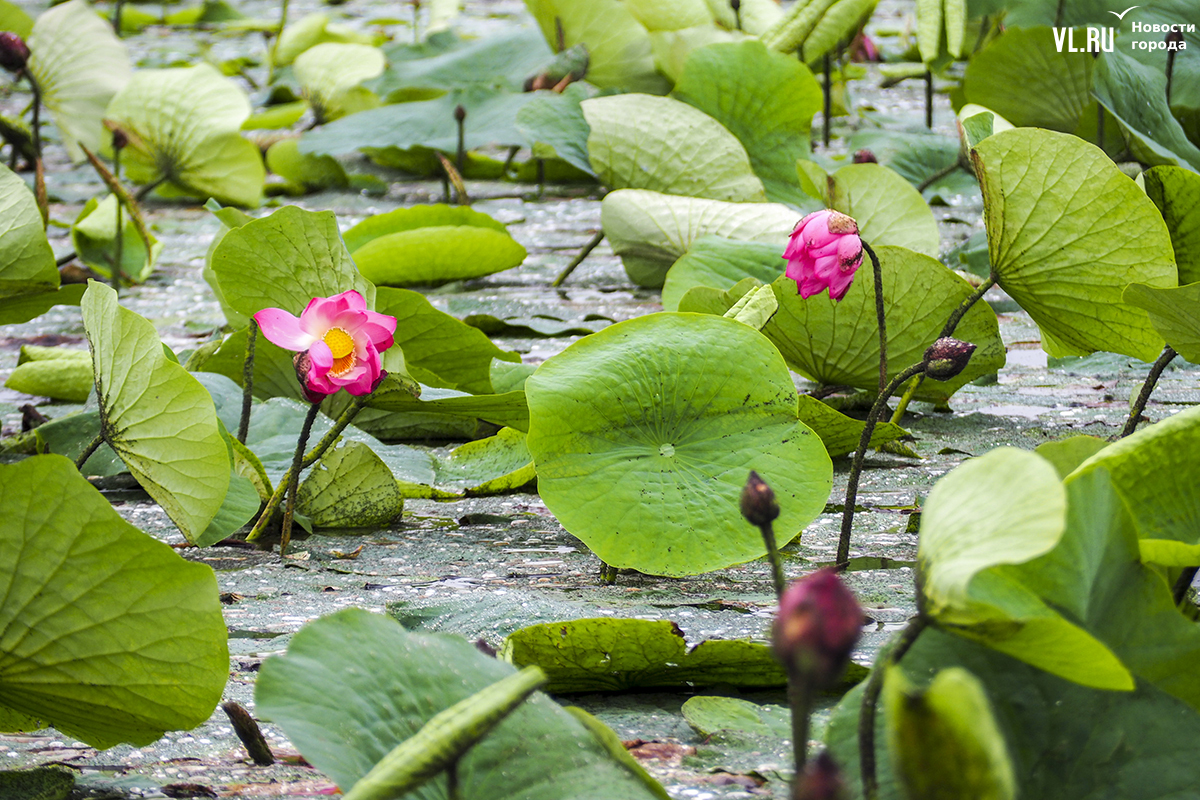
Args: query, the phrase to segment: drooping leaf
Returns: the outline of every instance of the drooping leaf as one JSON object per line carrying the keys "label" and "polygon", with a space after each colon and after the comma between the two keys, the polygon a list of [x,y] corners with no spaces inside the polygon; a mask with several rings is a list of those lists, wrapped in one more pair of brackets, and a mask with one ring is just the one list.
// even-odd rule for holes
{"label": "drooping leaf", "polygon": [[[118,199],[110,194],[99,200],[92,198],[85,205],[71,228],[71,239],[78,257],[96,272],[106,277],[111,277],[115,253]],[[127,280],[142,283],[150,274],[157,256],[161,250],[161,244],[151,235],[151,248],[149,252],[128,213],[122,213],[122,236],[121,271]]]}
{"label": "drooping leaf", "polygon": [[1014,800],[1016,779],[1006,743],[982,684],[968,671],[957,666],[939,671],[925,689],[918,689],[906,679],[899,667],[887,667],[882,697],[886,715],[887,740],[891,763],[909,797],[927,800],[952,800],[969,797],[981,800]]}
{"label": "drooping leaf", "polygon": [[1131,148],[1137,159],[1152,164],[1178,165],[1200,172],[1200,147],[1189,140],[1185,131],[1172,114],[1166,99],[1166,79],[1164,74],[1152,67],[1141,63],[1118,49],[1102,55],[1096,68],[1094,94],[1101,104],[1120,120],[1131,139]]}
{"label": "drooping leaf", "polygon": [[774,688],[787,684],[783,667],[765,643],[748,640],[708,640],[689,649],[679,626],[668,620],[601,618],[536,624],[521,629],[507,636],[499,657],[517,666],[538,665],[550,677],[546,690],[553,693],[593,691],[627,691],[632,689],[697,687],[727,684],[744,688]]}
{"label": "drooping leaf", "polygon": [[80,305],[90,346],[105,440],[115,450],[144,489],[159,504],[191,543],[205,544],[201,537],[221,506],[229,488],[231,465],[209,392],[178,364],[166,358],[156,331],[148,321],[119,305],[114,290],[92,281]]}
{"label": "drooping leaf", "polygon": [[82,284],[68,284],[56,290],[20,295],[6,299],[0,299],[0,324],[19,324],[30,321],[57,305],[67,305],[78,306],[86,287]]}
{"label": "drooping leaf", "polygon": [[939,197],[944,203],[956,204],[960,195],[974,197],[978,192],[978,184],[968,170],[962,168],[954,169],[960,158],[960,142],[956,138],[930,132],[922,133],[881,129],[865,129],[853,134],[846,147],[855,152],[862,149],[869,149],[880,164],[898,173],[916,188],[925,185],[923,195],[928,201]]}
{"label": "drooping leaf", "polygon": [[293,72],[305,98],[309,101],[317,121],[321,123],[378,106],[380,102],[370,90],[360,87],[364,81],[377,77],[383,72],[385,65],[384,54],[377,48],[363,44],[335,43],[330,42],[316,45],[297,56],[293,66]]}
{"label": "drooping leaf", "polygon": [[76,403],[84,402],[92,388],[92,365],[84,352],[82,360],[75,358],[38,360],[19,365],[14,369],[4,383],[7,388],[23,393]]}
{"label": "drooping leaf", "polygon": [[270,171],[310,192],[328,188],[345,189],[349,184],[349,179],[344,169],[336,159],[328,156],[306,154],[299,151],[298,141],[294,139],[283,139],[270,146],[266,154],[266,163]]}
{"label": "drooping leaf", "polygon": [[319,528],[381,528],[399,516],[403,509],[403,497],[390,468],[363,442],[349,441],[326,452],[301,484],[297,494],[297,510],[309,517],[312,525]]}
{"label": "drooping leaf", "polygon": [[333,296],[352,289],[363,295],[369,309],[374,307],[374,286],[358,272],[341,238],[333,211],[312,212],[288,205],[267,216],[228,231],[212,253],[211,268],[226,302],[239,313],[249,316],[264,308],[278,307],[298,316],[313,298]]}
{"label": "drooping leaf", "polygon": [[1174,288],[1159,288],[1138,284],[1128,286],[1123,295],[1123,301],[1145,310],[1156,332],[1166,340],[1167,344],[1186,359],[1194,363],[1200,361],[1200,282]]}
{"label": "drooping leaf", "polygon": [[402,208],[366,219],[346,232],[346,243],[362,275],[374,283],[395,286],[436,284],[479,277],[519,266],[526,256],[525,248],[513,239],[503,224],[487,215],[469,208],[438,204]]}
{"label": "drooping leaf", "polygon": [[[828,453],[832,456],[846,455],[855,451],[861,437],[865,422],[850,417],[834,409],[809,395],[800,395],[798,413],[799,418],[820,437]],[[895,441],[907,435],[907,431],[895,423],[889,422],[880,422],[876,426],[868,443],[870,447],[879,447],[888,441]]]}
{"label": "drooping leaf", "polygon": [[383,395],[377,390],[368,405],[373,408],[405,413],[432,414],[470,419],[482,419],[503,426],[509,426],[523,431],[529,428],[529,412],[524,391],[509,391],[501,394],[475,395],[449,389],[422,389],[420,400],[402,392]]}
{"label": "drooping leaf", "polygon": [[403,484],[402,489],[406,496],[445,499],[466,496],[481,496],[505,493],[519,489],[534,480],[535,472],[531,456],[525,442],[525,433],[504,427],[494,436],[460,445],[445,458],[434,456],[430,459],[436,475],[428,484]]}
{"label": "drooping leaf", "polygon": [[1121,301],[1121,294],[1128,284],[1138,282],[1161,288],[1175,286],[1176,272],[1169,234],[1155,205],[1098,149],[1072,136],[1036,129],[1014,129],[989,136],[971,152],[983,193],[991,263],[1001,287],[1028,312],[1041,329],[1044,349],[1052,356],[1085,355],[1097,350],[1108,350],[1152,361],[1163,346],[1144,312]]}
{"label": "drooping leaf", "polygon": [[661,286],[671,265],[687,252],[693,241],[709,234],[729,238],[777,244],[781,255],[788,236],[801,215],[783,204],[733,203],[689,197],[681,197],[645,190],[618,190],[606,195],[601,206],[601,224],[614,252],[621,257],[626,272],[636,284],[653,288]]}
{"label": "drooping leaf", "polygon": [[795,171],[796,159],[809,157],[809,135],[813,116],[822,106],[821,88],[810,71],[795,59],[766,49],[759,41],[751,39],[742,42],[710,45],[692,53],[672,95],[701,110],[720,123],[742,143],[748,155],[753,171],[761,180],[769,200],[796,205],[807,210],[816,210],[814,203],[798,186]]}
{"label": "drooping leaf", "polygon": [[72,0],[55,6],[38,17],[29,36],[30,59],[29,68],[40,88],[42,101],[52,113],[71,158],[80,162],[84,158],[80,144],[95,152],[107,147],[111,140],[102,123],[108,103],[130,80],[133,72],[127,49],[106,21],[95,13],[85,0]]}
{"label": "drooping leaf", "polygon": [[1064,478],[1085,461],[1107,445],[1103,439],[1087,435],[1076,435],[1065,439],[1045,442],[1034,449],[1037,454],[1053,465],[1060,479]]}
{"label": "drooping leaf", "polygon": [[28,39],[33,27],[33,19],[19,6],[7,0],[0,0],[0,31],[12,31],[25,40]]}
{"label": "drooping leaf", "polygon": [[[832,301],[825,292],[805,299],[798,295],[796,282],[781,275],[773,284],[781,309],[762,331],[773,341],[793,368],[825,385],[847,385],[878,391],[879,330],[876,318],[873,270],[864,262],[843,300]],[[974,291],[969,284],[933,258],[898,247],[876,247],[883,277],[889,376],[922,359],[925,349],[937,339],[950,314]],[[978,345],[965,370],[950,381],[924,381],[916,396],[934,400],[944,400],[969,381],[1002,368],[1006,358],[995,313],[985,304],[976,303],[958,323],[954,336]]]}
{"label": "drooping leaf", "polygon": [[588,156],[587,144],[590,129],[579,103],[595,95],[596,89],[586,82],[571,83],[561,94],[550,92],[539,93],[517,113],[516,122],[518,128],[531,144],[534,156],[538,158],[559,158],[588,174],[595,174]]}
{"label": "drooping leaf", "polygon": [[1022,565],[1055,549],[1067,528],[1067,495],[1052,465],[1033,454],[1011,448],[999,448],[965,463],[937,482],[923,507],[918,557],[924,612],[939,626],[1077,683],[1098,688],[1131,691],[1134,679],[1118,657],[1090,633],[1058,613],[1012,569],[1004,570],[1004,565]]}
{"label": "drooping leaf", "polygon": [[1200,175],[1182,168],[1161,165],[1148,170],[1142,174],[1146,192],[1161,212],[1169,232],[1178,270],[1178,282],[1180,286],[1200,282]]}
{"label": "drooping leaf", "polygon": [[[46,236],[42,218],[33,194],[22,179],[6,167],[0,164],[0,300],[26,295],[53,292],[59,287],[59,277],[54,255]],[[1,316],[0,322],[9,322]]]}
{"label": "drooping leaf", "polygon": [[0,708],[42,720],[100,749],[125,741],[141,747],[158,739],[165,731],[192,728],[208,719],[220,698],[228,675],[227,634],[218,599],[218,587],[211,568],[183,560],[173,550],[126,523],[64,457],[47,454],[0,467],[5,492],[0,497],[0,556],[6,565],[0,593]]}
{"label": "drooping leaf", "polygon": [[[279,724],[308,760],[347,790],[393,748],[413,735],[436,713],[513,673],[512,667],[479,653],[466,641],[441,635],[409,633],[389,618],[351,608],[310,624],[293,638],[286,654],[265,662],[256,687],[256,705],[263,714]],[[621,762],[614,760],[595,736],[551,700],[540,693],[530,698],[460,760],[458,792],[464,800],[552,799],[567,796],[598,800],[648,800],[662,795]],[[440,777],[409,795],[426,800],[445,796],[445,777]],[[341,732],[336,738],[327,735],[331,725]]]}
{"label": "drooping leaf", "polygon": [[240,129],[250,114],[250,101],[237,84],[206,63],[194,67],[139,71],[109,104],[105,117],[129,135],[129,145],[123,152],[122,163],[132,181],[146,185],[165,179],[174,191],[203,199],[216,198],[220,203],[255,207],[261,202],[265,172],[257,146],[241,136]]}
{"label": "drooping leaf", "polygon": [[415,99],[416,91],[450,91],[471,85],[508,92],[523,92],[525,81],[551,62],[554,55],[536,28],[522,27],[472,40],[444,33],[445,39],[430,39],[421,52],[410,45],[390,45],[385,51],[392,63],[380,78],[367,84],[368,88],[392,102]]}
{"label": "drooping leaf", "polygon": [[607,564],[662,575],[690,575],[750,560],[764,554],[761,536],[741,518],[736,501],[750,468],[765,476],[780,497],[783,512],[775,527],[781,542],[790,540],[823,509],[831,474],[830,460],[818,438],[796,417],[796,395],[792,380],[776,349],[760,333],[734,321],[706,315],[666,313],[621,322],[580,341],[544,363],[526,384],[530,410],[529,446],[537,469],[539,494],[567,530],[584,541]]}

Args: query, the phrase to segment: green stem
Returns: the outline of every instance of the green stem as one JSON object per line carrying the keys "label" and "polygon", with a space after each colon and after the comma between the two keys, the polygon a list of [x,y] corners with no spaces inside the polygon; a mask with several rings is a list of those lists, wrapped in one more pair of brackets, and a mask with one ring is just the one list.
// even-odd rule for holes
{"label": "green stem", "polygon": [[878,390],[882,393],[887,383],[887,337],[882,272],[879,260],[875,252],[864,240],[862,246],[872,262],[873,269],[875,302],[878,328],[880,353],[879,360],[879,379]]}
{"label": "green stem", "polygon": [[251,318],[249,323],[247,339],[245,360],[243,370],[243,389],[242,406],[237,435],[238,441],[244,444],[248,433],[253,395],[254,364],[256,343],[259,327],[255,319]]}
{"label": "green stem", "polygon": [[823,144],[825,148],[829,148],[831,137],[831,123],[832,105],[831,94],[832,90],[831,75],[831,64],[828,52],[823,59],[824,94],[823,99]]}
{"label": "green stem", "polygon": [[953,173],[961,167],[956,158],[956,160],[945,167],[941,168],[924,180],[916,187],[918,192],[923,193],[929,186]]}
{"label": "green stem", "polygon": [[1121,433],[1116,439],[1124,438],[1135,432],[1138,423],[1159,378],[1167,366],[1177,355],[1176,351],[1167,345],[1154,363],[1137,397]]}
{"label": "green stem", "polygon": [[782,566],[782,562],[773,529],[772,523],[768,522],[759,527],[767,550],[767,557],[772,569],[772,578],[777,600],[781,599],[786,587],[786,582]]}
{"label": "green stem", "polygon": [[167,178],[163,176],[140,188],[134,196],[134,200],[139,203],[143,201],[157,188],[161,185],[166,182]]}
{"label": "green stem", "polygon": [[925,73],[925,121],[927,129],[932,129],[933,115],[933,78],[931,70],[927,69]]}
{"label": "green stem", "polygon": [[[981,283],[974,293],[964,300],[949,317],[938,337],[943,338],[952,336],[957,326],[965,315],[996,283],[996,276],[992,274]],[[923,373],[916,377],[906,389],[889,421],[895,424],[899,424],[909,404],[922,384],[925,377]]]}
{"label": "green stem", "polygon": [[858,733],[860,756],[860,768],[864,800],[878,800],[878,785],[876,769],[875,727],[876,709],[887,667],[897,664],[912,646],[920,634],[928,625],[928,618],[919,612],[900,633],[899,637],[878,656],[865,685],[860,712]]}
{"label": "green stem", "polygon": [[[120,289],[123,257],[123,205],[120,198],[116,197],[116,221],[115,256],[111,278],[111,284],[115,294],[119,294]],[[114,166],[113,171],[115,179],[120,180],[120,148],[114,148],[113,160]]]}
{"label": "green stem", "polygon": [[282,34],[287,22],[289,0],[281,0],[281,15],[274,39],[271,45],[268,49],[268,73],[267,84],[270,85],[273,81],[275,71],[277,50]]}
{"label": "green stem", "polygon": [[555,279],[552,283],[552,287],[559,287],[602,241],[604,237],[604,231],[600,230],[588,241],[579,253]]}
{"label": "green stem", "polygon": [[88,460],[105,440],[104,439],[103,433],[99,434],[90,442],[76,461],[76,468],[81,471]]}
{"label": "green stem", "polygon": [[114,14],[112,22],[115,34],[118,38],[122,38],[122,21],[124,0],[117,0],[115,4]]}
{"label": "green stem", "polygon": [[48,224],[49,216],[48,203],[44,175],[44,166],[40,133],[40,111],[42,96],[40,86],[30,71],[26,68],[22,72],[30,86],[33,97],[31,130],[33,147],[35,155],[35,199],[43,219],[43,226]]}
{"label": "green stem", "polygon": [[299,479],[306,446],[315,419],[320,409],[320,405],[312,402],[307,412],[297,444],[291,468],[288,475],[286,494],[286,503],[282,527],[280,545],[280,555],[284,556],[290,541]]}
{"label": "green stem", "polygon": [[811,682],[801,675],[795,675],[789,670],[787,693],[790,708],[794,766],[795,771],[793,786],[797,785],[803,776],[807,758],[807,753],[813,697]]}
{"label": "green stem", "polygon": [[902,371],[880,392],[867,417],[850,470],[835,568],[842,571],[848,566],[851,537],[851,530],[858,487],[866,451],[876,424],[888,400],[897,387],[914,376],[925,371],[925,362],[923,361]]}

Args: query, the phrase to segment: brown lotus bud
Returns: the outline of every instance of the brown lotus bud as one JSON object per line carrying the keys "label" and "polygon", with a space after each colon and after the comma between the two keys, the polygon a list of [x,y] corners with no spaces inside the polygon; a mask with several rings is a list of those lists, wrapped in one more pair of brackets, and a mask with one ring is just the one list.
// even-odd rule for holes
{"label": "brown lotus bud", "polygon": [[848,800],[849,794],[837,764],[826,750],[808,762],[802,775],[797,778],[799,782],[792,794],[794,800]]}
{"label": "brown lotus bud", "polygon": [[755,471],[751,471],[740,496],[740,506],[742,514],[751,524],[760,527],[771,523],[779,516],[780,510],[773,491],[769,486]]}
{"label": "brown lotus bud", "polygon": [[23,39],[14,32],[0,32],[0,67],[14,73],[18,73],[24,70],[30,55],[30,51]]}
{"label": "brown lotus bud", "polygon": [[1177,30],[1172,30],[1165,36],[1164,42],[1169,43],[1178,43],[1183,41],[1184,39],[1183,33]]}
{"label": "brown lotus bud", "polygon": [[740,11],[741,4],[741,0],[730,0],[730,6],[732,10],[736,13]]}
{"label": "brown lotus bud", "polygon": [[776,657],[782,661],[792,677],[805,682],[810,688],[818,690],[833,686],[846,667],[850,654],[861,635],[864,615],[854,596],[832,569],[822,569],[795,581],[783,594],[773,633],[773,646]]}
{"label": "brown lotus bud", "polygon": [[467,113],[465,107],[460,104],[455,107],[454,114],[455,121],[461,124],[465,120]]}
{"label": "brown lotus bud", "polygon": [[301,386],[305,398],[314,405],[321,403],[328,395],[310,388],[308,379],[311,363],[307,351],[300,351],[293,358],[293,363],[297,378]]}
{"label": "brown lotus bud", "polygon": [[853,163],[857,164],[868,163],[878,163],[877,156],[869,149],[864,148],[855,152],[853,156]]}
{"label": "brown lotus bud", "polygon": [[925,371],[927,376],[936,380],[945,381],[954,378],[966,368],[977,345],[949,337],[944,337],[934,342],[925,352]]}
{"label": "brown lotus bud", "polygon": [[128,136],[121,128],[115,128],[112,132],[112,147],[115,152],[122,150],[127,146],[129,141]]}

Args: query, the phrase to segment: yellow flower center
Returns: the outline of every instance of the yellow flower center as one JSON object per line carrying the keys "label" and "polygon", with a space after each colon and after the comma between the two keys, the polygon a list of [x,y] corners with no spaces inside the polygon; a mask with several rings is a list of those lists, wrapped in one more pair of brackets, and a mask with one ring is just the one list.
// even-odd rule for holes
{"label": "yellow flower center", "polygon": [[338,327],[333,327],[328,330],[322,339],[330,349],[335,361],[328,374],[341,377],[356,365],[355,346],[353,338],[344,330]]}

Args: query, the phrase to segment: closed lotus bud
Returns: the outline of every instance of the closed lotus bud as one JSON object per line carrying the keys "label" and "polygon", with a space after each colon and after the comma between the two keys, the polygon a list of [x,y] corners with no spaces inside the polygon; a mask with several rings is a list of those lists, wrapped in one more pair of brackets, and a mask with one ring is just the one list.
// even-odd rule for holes
{"label": "closed lotus bud", "polygon": [[861,635],[864,615],[854,596],[832,569],[821,569],[793,583],[783,594],[774,628],[773,645],[776,656],[782,661],[792,677],[817,690],[828,688],[836,682],[846,667],[850,654]]}
{"label": "closed lotus bud", "polygon": [[868,163],[878,163],[877,156],[869,149],[864,148],[855,152],[853,158],[853,163],[857,164]]}
{"label": "closed lotus bud", "polygon": [[19,73],[24,69],[31,53],[26,44],[20,36],[12,32],[0,32],[0,67],[14,73]]}
{"label": "closed lotus bud", "polygon": [[760,527],[771,523],[779,516],[780,510],[773,491],[769,486],[755,471],[751,471],[740,497],[740,506],[742,514],[751,524]]}
{"label": "closed lotus bud", "polygon": [[129,141],[128,136],[123,130],[118,128],[113,130],[112,135],[112,147],[114,151],[119,151],[123,149],[127,146]]}
{"label": "closed lotus bud", "polygon": [[793,800],[848,800],[849,794],[837,764],[826,750],[808,762],[802,775],[797,778],[799,782],[792,794]]}
{"label": "closed lotus bud", "polygon": [[1174,42],[1177,43],[1181,42],[1185,39],[1181,31],[1173,30],[1166,34],[1164,41],[1168,43]]}
{"label": "closed lotus bud", "polygon": [[945,337],[938,340],[925,351],[925,371],[927,376],[936,380],[945,381],[954,378],[966,368],[977,345],[950,337]]}
{"label": "closed lotus bud", "polygon": [[460,105],[456,105],[454,112],[454,117],[457,122],[461,124],[465,119],[467,115],[467,112],[464,106]]}

